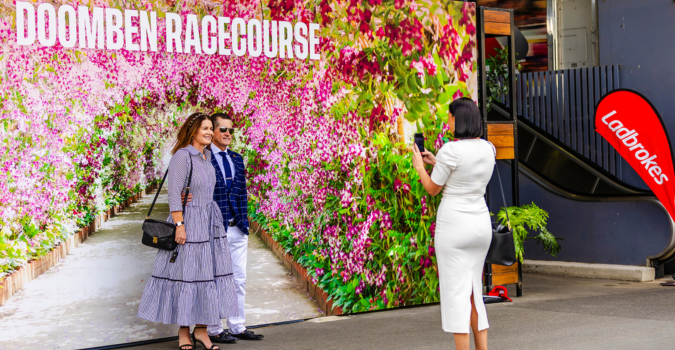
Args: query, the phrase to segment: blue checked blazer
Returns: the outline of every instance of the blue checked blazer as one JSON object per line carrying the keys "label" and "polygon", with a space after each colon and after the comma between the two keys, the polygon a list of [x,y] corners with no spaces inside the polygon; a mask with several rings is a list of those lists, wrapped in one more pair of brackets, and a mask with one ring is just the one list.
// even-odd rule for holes
{"label": "blue checked blazer", "polygon": [[[241,155],[228,149],[227,151],[235,167],[235,175],[230,193],[227,192],[225,177],[221,171],[215,155],[210,158],[216,172],[216,184],[214,192],[214,200],[220,208],[224,221],[225,227],[228,226],[230,219],[234,218],[234,222],[238,228],[248,235],[249,222],[247,216],[247,196],[244,161]],[[229,166],[228,160],[223,158],[224,166]]]}

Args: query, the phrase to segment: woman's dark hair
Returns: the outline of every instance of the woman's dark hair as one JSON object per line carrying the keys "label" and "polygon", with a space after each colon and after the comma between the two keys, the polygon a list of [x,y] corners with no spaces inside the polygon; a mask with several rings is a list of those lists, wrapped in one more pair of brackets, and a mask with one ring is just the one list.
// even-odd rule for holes
{"label": "woman's dark hair", "polygon": [[449,111],[455,118],[455,129],[454,138],[474,138],[481,137],[483,133],[482,121],[480,112],[475,102],[471,98],[463,97],[452,102],[449,106]]}
{"label": "woman's dark hair", "polygon": [[195,134],[196,134],[204,120],[210,120],[210,116],[199,112],[194,113],[188,117],[182,126],[179,132],[171,154],[175,154],[179,150],[191,144]]}

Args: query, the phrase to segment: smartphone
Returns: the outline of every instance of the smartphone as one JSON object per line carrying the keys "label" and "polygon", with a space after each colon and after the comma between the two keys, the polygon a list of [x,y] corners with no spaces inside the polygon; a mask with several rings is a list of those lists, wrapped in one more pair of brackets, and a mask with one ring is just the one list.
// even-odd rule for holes
{"label": "smartphone", "polygon": [[415,133],[414,136],[414,141],[418,148],[420,152],[424,152],[425,151],[424,144],[424,137],[423,133]]}

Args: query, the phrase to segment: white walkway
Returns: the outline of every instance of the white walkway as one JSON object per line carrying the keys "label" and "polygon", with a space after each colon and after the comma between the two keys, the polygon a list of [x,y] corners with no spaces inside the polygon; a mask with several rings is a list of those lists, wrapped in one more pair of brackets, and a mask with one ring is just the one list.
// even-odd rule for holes
{"label": "white walkway", "polygon": [[[177,326],[156,324],[135,317],[142,292],[151,271],[156,251],[140,244],[142,222],[153,197],[146,196],[119,215],[104,223],[101,229],[89,238],[59,264],[30,283],[0,308],[0,349],[78,349],[167,337],[177,336]],[[320,316],[317,305],[300,289],[281,262],[264,245],[257,237],[251,235],[249,241],[249,254],[247,292],[247,325],[262,324]],[[164,219],[168,216],[167,196],[164,192],[159,198],[153,213],[153,218]]]}

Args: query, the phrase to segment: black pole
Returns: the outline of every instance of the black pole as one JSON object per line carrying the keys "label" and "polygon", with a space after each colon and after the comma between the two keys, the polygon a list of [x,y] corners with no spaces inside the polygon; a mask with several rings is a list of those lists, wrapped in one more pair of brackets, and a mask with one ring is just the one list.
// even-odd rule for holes
{"label": "black pole", "polygon": [[[513,10],[509,10],[510,14],[511,35],[509,37],[508,54],[509,64],[508,64],[510,116],[513,123],[514,153],[514,158],[511,164],[512,188],[512,206],[519,206],[519,165],[517,117],[516,92],[516,78],[515,73],[516,63],[515,54],[516,50],[515,41],[515,33],[516,29],[514,21],[514,15]],[[518,283],[516,287],[516,293],[517,297],[522,297],[522,264],[518,262]]]}
{"label": "black pole", "polygon": [[486,76],[485,44],[484,15],[484,7],[478,7],[477,16],[477,28],[478,66],[478,102],[483,121],[484,138],[487,139],[487,99]]}
{"label": "black pole", "polygon": [[513,10],[509,10],[511,19],[511,35],[509,36],[508,55],[509,62],[508,66],[509,82],[509,90],[510,116],[513,123],[514,141],[514,160],[512,163],[512,203],[515,207],[519,205],[519,185],[518,176],[519,172],[518,161],[517,114],[516,97],[516,86],[515,67],[516,63],[515,56],[515,37],[513,34],[515,30]]}
{"label": "black pole", "polygon": [[[483,137],[487,140],[488,134],[487,102],[485,50],[484,12],[484,7],[480,6],[477,6],[477,15],[476,19],[477,35],[477,39],[478,87],[478,103],[483,123]],[[490,263],[485,263],[483,277],[484,279],[485,295],[492,289],[492,271]],[[489,186],[487,186],[485,195],[486,203],[489,209],[490,204],[489,195]]]}

